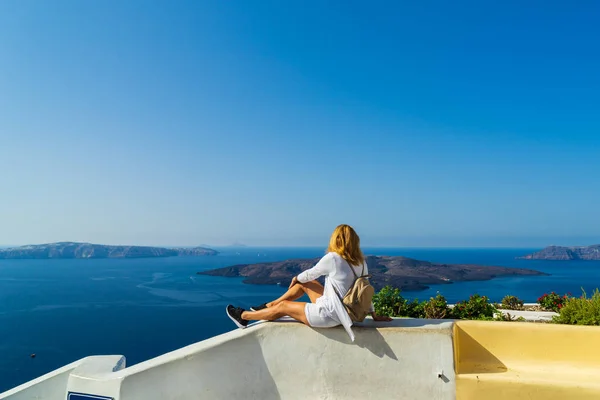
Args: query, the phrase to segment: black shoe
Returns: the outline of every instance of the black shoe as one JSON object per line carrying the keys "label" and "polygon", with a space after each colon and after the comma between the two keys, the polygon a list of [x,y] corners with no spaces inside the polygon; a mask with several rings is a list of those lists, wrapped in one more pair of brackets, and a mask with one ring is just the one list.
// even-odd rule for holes
{"label": "black shoe", "polygon": [[245,310],[239,307],[235,307],[232,305],[228,305],[226,308],[226,312],[229,317],[239,328],[243,329],[248,325],[248,321],[243,319],[242,319],[241,315]]}
{"label": "black shoe", "polygon": [[263,309],[267,308],[267,304],[265,303],[262,304],[258,306],[250,307],[250,310],[253,311],[259,311]]}

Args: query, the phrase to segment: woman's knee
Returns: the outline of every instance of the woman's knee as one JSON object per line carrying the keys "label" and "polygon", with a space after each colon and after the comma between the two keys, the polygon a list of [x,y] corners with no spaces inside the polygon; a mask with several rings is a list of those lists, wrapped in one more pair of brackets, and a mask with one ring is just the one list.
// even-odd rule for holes
{"label": "woman's knee", "polygon": [[277,305],[276,315],[281,316],[289,316],[301,322],[308,324],[305,314],[305,303],[285,300]]}
{"label": "woman's knee", "polygon": [[277,310],[282,312],[288,307],[291,302],[287,300],[284,300],[280,302],[275,306],[277,309]]}
{"label": "woman's knee", "polygon": [[296,302],[287,300],[285,300],[276,305],[276,310],[277,314],[282,315],[289,315],[293,312],[294,308],[295,305],[299,303]]}
{"label": "woman's knee", "polygon": [[295,289],[296,287],[298,291],[299,290],[303,292],[306,292],[306,288],[305,283],[297,282],[294,286]]}
{"label": "woman's knee", "polygon": [[318,283],[318,281],[314,280],[313,281],[309,281],[304,283],[298,282],[297,281],[297,285],[301,285],[299,286],[305,291],[307,287],[308,288],[312,286],[314,286],[315,283]]}

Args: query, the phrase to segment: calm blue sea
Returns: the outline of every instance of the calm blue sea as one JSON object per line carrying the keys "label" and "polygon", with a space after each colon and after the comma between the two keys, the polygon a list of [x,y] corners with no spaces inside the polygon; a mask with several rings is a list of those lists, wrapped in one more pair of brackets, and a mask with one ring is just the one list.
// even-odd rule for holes
{"label": "calm blue sea", "polygon": [[[233,325],[223,312],[227,303],[248,307],[279,296],[286,288],[275,286],[242,285],[241,279],[200,276],[194,272],[235,264],[282,260],[290,258],[315,257],[323,254],[323,250],[314,248],[276,249],[247,248],[243,249],[225,249],[221,255],[214,257],[115,260],[0,260],[0,392],[87,355],[120,354],[127,356],[127,364],[131,365],[181,347],[233,329]],[[439,291],[452,303],[476,292],[487,295],[497,302],[506,294],[514,294],[531,303],[548,291],[580,293],[582,286],[589,292],[600,285],[600,262],[555,262],[514,260],[518,256],[534,251],[519,249],[366,249],[366,254],[401,255],[424,260],[449,263],[472,263],[536,269],[553,275],[545,277],[505,278],[482,282],[468,282],[440,285],[423,292],[404,293],[408,297],[428,298]],[[34,352],[37,358],[29,358]]]}

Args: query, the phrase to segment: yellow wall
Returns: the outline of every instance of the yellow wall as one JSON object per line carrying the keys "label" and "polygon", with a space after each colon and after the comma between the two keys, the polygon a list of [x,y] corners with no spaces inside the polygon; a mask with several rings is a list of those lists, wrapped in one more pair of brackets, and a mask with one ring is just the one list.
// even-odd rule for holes
{"label": "yellow wall", "polygon": [[457,400],[484,399],[488,400],[503,399],[562,399],[600,399],[600,328],[546,324],[507,322],[459,321],[454,326],[455,365],[457,382]]}

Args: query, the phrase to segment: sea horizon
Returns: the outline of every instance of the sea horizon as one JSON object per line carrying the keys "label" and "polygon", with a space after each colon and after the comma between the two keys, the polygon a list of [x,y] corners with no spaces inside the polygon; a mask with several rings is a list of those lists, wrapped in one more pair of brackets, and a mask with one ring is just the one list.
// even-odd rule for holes
{"label": "sea horizon", "polygon": [[[26,246],[43,245],[57,243],[85,243],[109,246],[131,246],[148,247],[171,248],[183,248],[204,247],[216,250],[247,249],[314,249],[321,248],[326,249],[328,245],[250,245],[237,246],[229,245],[209,245],[205,244],[197,245],[154,245],[122,243],[104,243],[80,241],[58,241],[54,242],[32,243],[12,245],[0,244],[0,248],[14,248]],[[362,246],[363,251],[368,250],[379,250],[383,249],[400,250],[404,249],[408,250],[417,249],[440,250],[469,250],[473,249],[477,250],[494,249],[519,250],[524,249],[528,250],[539,249],[550,246],[554,246],[554,244],[550,244],[546,246],[478,246],[474,245],[468,246],[393,246],[379,245],[369,246],[371,245]],[[565,245],[564,247],[579,247],[577,246]],[[588,244],[584,244],[583,246],[588,246]]]}
{"label": "sea horizon", "polygon": [[[185,244],[159,244],[135,243],[128,241],[109,241],[65,240],[57,240],[53,241],[32,241],[19,244],[0,244],[0,248],[9,248],[26,246],[41,245],[60,243],[80,243],[93,244],[107,246],[129,246],[150,247],[173,248],[182,248],[205,247],[217,250],[224,249],[248,249],[265,248],[288,249],[303,249],[326,248],[328,244],[326,240],[321,244],[221,244],[216,245],[207,243]],[[570,247],[582,247],[600,244],[600,238],[585,237],[577,239],[569,238],[565,238],[561,240],[549,239],[543,242],[538,239],[537,244],[482,244],[450,245],[439,244],[417,245],[371,244],[367,242],[361,246],[364,249],[453,249],[461,250],[478,249],[540,249],[551,246]],[[499,243],[507,238],[498,238]],[[485,240],[494,240],[488,238]]]}

